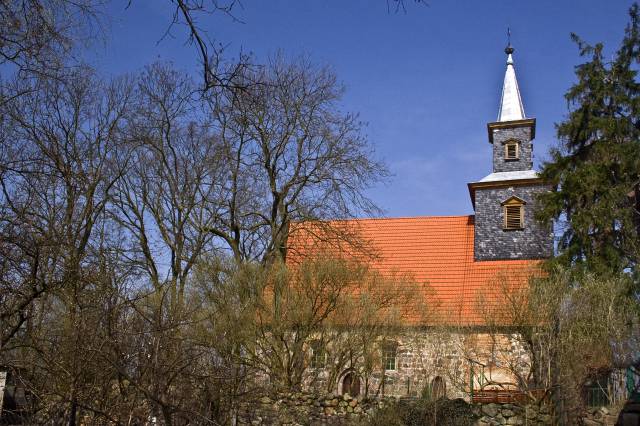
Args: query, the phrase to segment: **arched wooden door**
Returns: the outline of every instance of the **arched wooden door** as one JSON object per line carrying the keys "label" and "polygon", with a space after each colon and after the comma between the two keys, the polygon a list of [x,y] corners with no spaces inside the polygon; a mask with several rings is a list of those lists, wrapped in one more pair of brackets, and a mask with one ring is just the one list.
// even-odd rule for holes
{"label": "arched wooden door", "polygon": [[348,393],[350,396],[355,397],[359,396],[360,392],[360,379],[358,375],[353,372],[349,372],[344,376],[342,384],[342,394]]}

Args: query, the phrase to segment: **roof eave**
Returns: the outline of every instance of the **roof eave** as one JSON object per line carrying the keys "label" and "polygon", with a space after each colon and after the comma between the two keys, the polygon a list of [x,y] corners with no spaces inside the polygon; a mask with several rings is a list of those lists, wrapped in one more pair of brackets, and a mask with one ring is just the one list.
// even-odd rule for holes
{"label": "roof eave", "polygon": [[537,177],[539,178],[532,178],[516,179],[495,181],[479,182],[472,182],[467,184],[473,207],[475,212],[475,193],[476,189],[486,189],[493,188],[506,187],[516,185],[520,186],[527,185],[538,185],[543,182],[543,178]]}

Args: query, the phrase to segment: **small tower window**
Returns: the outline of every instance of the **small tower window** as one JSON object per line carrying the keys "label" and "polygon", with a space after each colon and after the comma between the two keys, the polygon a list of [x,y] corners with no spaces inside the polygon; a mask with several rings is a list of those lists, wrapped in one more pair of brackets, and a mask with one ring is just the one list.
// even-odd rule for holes
{"label": "small tower window", "polygon": [[508,141],[505,145],[505,160],[518,160],[519,158],[519,143],[516,141]]}
{"label": "small tower window", "polygon": [[526,203],[521,199],[517,197],[512,197],[502,203],[503,211],[503,228],[506,230],[515,230],[524,228],[524,206]]}

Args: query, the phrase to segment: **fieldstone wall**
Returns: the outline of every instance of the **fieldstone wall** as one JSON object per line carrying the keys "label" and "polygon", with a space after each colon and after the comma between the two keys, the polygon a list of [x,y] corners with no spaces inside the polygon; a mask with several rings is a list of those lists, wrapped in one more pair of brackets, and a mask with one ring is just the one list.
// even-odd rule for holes
{"label": "fieldstone wall", "polygon": [[246,404],[240,408],[237,418],[237,425],[267,426],[276,425],[347,425],[356,424],[372,415],[378,409],[384,407],[387,402],[385,399],[363,400],[351,397],[347,394],[341,396],[331,395],[320,396],[307,393],[288,393],[269,396],[264,396],[258,400]]}
{"label": "fieldstone wall", "polygon": [[[479,404],[475,406],[475,413],[480,417],[476,423],[477,426],[501,425],[545,426],[553,424],[553,417],[551,407],[547,405],[529,405],[523,406],[512,404],[495,404]],[[596,407],[588,410],[580,416],[579,423],[583,426],[615,426],[638,425],[637,419],[630,423],[619,422],[620,411],[620,407]]]}
{"label": "fieldstone wall", "polygon": [[[475,215],[474,248],[475,260],[524,259],[541,259],[551,257],[553,248],[553,236],[551,227],[544,227],[535,220],[534,215],[537,194],[547,191],[547,186],[543,185],[513,185],[515,186],[482,189],[478,188],[475,192]],[[524,209],[524,229],[514,230],[503,230],[504,220],[502,202],[515,195],[526,202]]]}
{"label": "fieldstone wall", "polygon": [[[494,130],[493,139],[493,172],[499,172],[516,171],[529,170],[533,168],[533,145],[531,139],[531,127],[528,126],[524,127],[519,127]],[[504,144],[511,140],[517,140],[519,143],[519,160],[505,160],[504,155],[505,153]]]}
{"label": "fieldstone wall", "polygon": [[[237,417],[237,426],[263,426],[334,425],[338,426],[345,425],[364,424],[379,409],[403,401],[409,404],[415,403],[415,399],[380,398],[363,400],[349,396],[325,395],[320,396],[308,393],[285,393],[269,396],[265,396],[240,407]],[[471,405],[473,417],[477,419],[474,424],[478,426],[512,425],[533,426],[548,426],[554,424],[551,406],[534,404],[526,405],[489,403]],[[580,424],[584,426],[616,426],[621,408],[609,407],[592,408],[581,416]],[[621,423],[625,426],[638,423]]]}
{"label": "fieldstone wall", "polygon": [[476,426],[503,425],[515,425],[542,426],[551,425],[553,420],[550,407],[545,405],[540,406],[536,405],[529,405],[523,406],[512,404],[500,404],[490,403],[490,404],[475,405],[476,414],[481,417],[476,422]]}

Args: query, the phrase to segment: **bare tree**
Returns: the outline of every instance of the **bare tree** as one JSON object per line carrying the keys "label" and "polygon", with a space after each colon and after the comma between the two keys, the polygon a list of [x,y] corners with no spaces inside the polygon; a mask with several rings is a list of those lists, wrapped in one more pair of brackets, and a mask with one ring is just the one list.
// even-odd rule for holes
{"label": "bare tree", "polygon": [[[267,376],[269,386],[289,390],[300,389],[303,385],[315,387],[328,391],[334,390],[340,374],[349,366],[360,370],[363,357],[379,353],[379,341],[406,321],[407,307],[412,305],[417,287],[403,277],[383,277],[363,263],[336,258],[326,253],[289,267],[273,263],[269,268],[256,264],[246,264],[221,270],[219,263],[202,264],[197,275],[197,281],[210,308],[208,329],[215,334],[213,346],[221,357],[246,367],[245,379],[265,386]],[[322,363],[323,378],[318,377],[310,362],[313,344],[326,355]]]}
{"label": "bare tree", "polygon": [[[24,87],[36,89],[23,96],[15,96],[0,105],[0,254],[0,337],[2,362],[17,370],[34,398],[33,421],[74,423],[90,419],[115,423],[145,422],[154,417],[164,424],[182,424],[193,418],[207,424],[228,420],[237,396],[242,396],[252,378],[246,362],[239,362],[243,350],[231,336],[218,336],[205,327],[211,323],[211,302],[202,288],[193,285],[194,267],[208,259],[231,259],[226,272],[254,268],[261,274],[270,274],[285,256],[291,221],[313,218],[347,217],[363,211],[376,212],[375,206],[363,194],[367,186],[386,174],[384,167],[373,159],[356,116],[338,112],[341,89],[332,73],[303,61],[290,64],[275,59],[269,66],[241,77],[262,82],[239,94],[234,88],[209,92],[205,98],[190,79],[166,64],[152,64],[134,81],[128,78],[101,83],[90,69],[81,66],[58,78],[16,79],[10,89],[16,94]],[[300,354],[285,363],[294,377],[299,377]],[[352,234],[327,222],[338,239],[349,240]],[[252,340],[256,338],[255,318],[248,318]],[[233,309],[243,311],[243,299],[235,297]],[[305,353],[305,343],[299,339],[294,345]],[[256,308],[256,287],[250,305]]]}
{"label": "bare tree", "polygon": [[[388,12],[392,12],[397,13],[401,11],[405,14],[407,12],[406,1],[404,0],[387,0],[387,8]],[[428,4],[426,0],[413,0],[413,3],[426,6]]]}
{"label": "bare tree", "polygon": [[199,109],[192,81],[166,65],[154,64],[146,69],[140,78],[136,92],[136,113],[130,122],[128,159],[123,158],[119,161],[129,165],[122,179],[118,180],[111,213],[113,218],[129,232],[129,252],[133,263],[145,273],[153,287],[158,289],[167,284],[170,289],[171,303],[181,305],[187,279],[192,268],[204,251],[214,249],[210,244],[214,236],[207,230],[214,225],[218,208],[221,165],[218,142],[212,130],[210,121]]}
{"label": "bare tree", "polygon": [[32,302],[49,289],[76,282],[81,274],[84,262],[93,254],[92,233],[104,210],[113,184],[120,176],[113,162],[118,149],[130,93],[126,80],[119,80],[107,85],[100,84],[89,69],[81,69],[68,81],[42,79],[37,92],[28,97],[16,98],[3,108],[2,155],[0,168],[2,248],[3,252],[2,277],[2,347],[17,332],[27,319]]}
{"label": "bare tree", "polygon": [[250,61],[249,57],[241,53],[238,61],[231,63],[224,61],[224,49],[221,44],[216,44],[200,26],[198,21],[200,17],[204,16],[208,17],[214,14],[220,14],[239,22],[235,10],[242,7],[240,0],[169,0],[175,7],[171,22],[167,30],[168,34],[175,25],[184,25],[188,30],[188,40],[191,45],[195,46],[202,69],[203,87],[204,91],[219,89],[243,90],[246,86],[238,84],[238,76],[243,73],[246,68],[250,67]]}
{"label": "bare tree", "polygon": [[[39,380],[49,376],[43,371],[54,371],[57,382],[64,390],[57,393],[60,403],[71,422],[75,421],[79,391],[83,369],[81,351],[87,335],[83,325],[82,302],[85,292],[92,293],[101,249],[100,239],[95,239],[95,230],[101,226],[112,188],[120,173],[116,163],[132,89],[126,79],[103,84],[89,68],[81,68],[66,79],[39,79],[37,90],[27,96],[18,97],[3,105],[2,157],[0,167],[1,208],[0,227],[2,262],[0,269],[0,339],[2,358],[10,365],[23,367],[32,373],[42,374]],[[14,357],[33,360],[33,364],[16,363]],[[28,358],[23,351],[25,346],[34,350]],[[60,313],[56,321],[51,321],[53,311]],[[34,393],[47,391],[34,385]],[[23,82],[17,79],[17,91]]]}
{"label": "bare tree", "polygon": [[[0,79],[0,105],[17,97],[24,96],[38,90],[38,81],[44,77],[55,78],[62,78],[64,74],[73,74],[72,65],[79,65],[74,58],[78,46],[84,46],[100,38],[104,23],[101,18],[102,0],[8,0],[0,2]],[[10,83],[15,78],[20,78],[23,83],[19,87]]]}
{"label": "bare tree", "polygon": [[141,395],[151,414],[167,424],[173,424],[179,416],[196,415],[187,399],[198,380],[192,380],[206,370],[201,363],[208,350],[191,343],[190,331],[197,320],[197,308],[186,301],[189,282],[193,268],[204,255],[215,253],[214,236],[209,230],[214,227],[218,216],[217,211],[224,200],[219,197],[224,168],[219,142],[211,124],[211,118],[205,115],[193,81],[165,64],[155,64],[146,68],[137,81],[135,112],[131,117],[128,128],[128,150],[119,162],[127,164],[126,170],[116,184],[109,212],[112,219],[122,230],[125,240],[124,250],[130,267],[139,277],[137,289],[127,296],[132,315],[126,319],[126,331],[115,331],[113,353],[135,353],[136,357],[124,360],[114,356],[111,361],[119,373]]}
{"label": "bare tree", "polygon": [[82,0],[78,1],[62,0],[7,0],[0,5],[0,64],[9,62],[25,70],[32,66],[47,64],[48,67],[55,67],[74,46],[94,36],[95,24],[99,24],[100,2],[95,0]]}
{"label": "bare tree", "polygon": [[518,389],[527,392],[534,401],[553,395],[556,401],[557,416],[565,421],[573,422],[584,407],[583,390],[586,383],[602,374],[632,363],[638,350],[637,319],[637,303],[631,291],[631,282],[628,276],[607,277],[588,274],[578,277],[571,271],[557,268],[544,277],[539,272],[533,275],[529,285],[515,288],[505,277],[498,277],[494,288],[496,293],[488,295],[493,301],[484,312],[485,321],[495,339],[505,334],[505,330],[527,351],[528,357],[514,357],[509,347],[496,345],[496,355],[516,379]]}
{"label": "bare tree", "polygon": [[229,91],[210,97],[211,108],[226,154],[225,163],[228,167],[224,190],[227,203],[219,218],[219,224],[210,230],[228,245],[236,259],[260,259],[267,263],[275,259],[285,259],[289,227],[292,221],[350,217],[358,213],[377,214],[377,208],[365,195],[365,189],[387,176],[385,166],[374,160],[371,148],[362,134],[362,124],[356,115],[339,112],[339,102],[344,89],[329,69],[316,67],[304,58],[289,63],[281,56],[277,56],[257,72],[248,72],[247,80],[261,82],[240,93]]}

